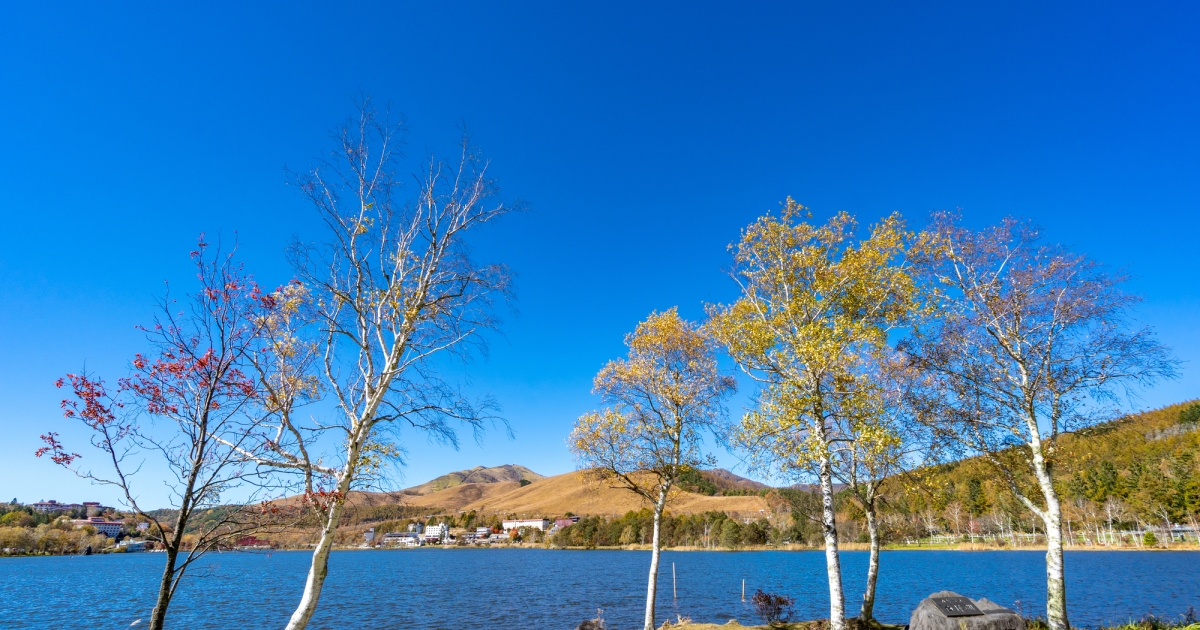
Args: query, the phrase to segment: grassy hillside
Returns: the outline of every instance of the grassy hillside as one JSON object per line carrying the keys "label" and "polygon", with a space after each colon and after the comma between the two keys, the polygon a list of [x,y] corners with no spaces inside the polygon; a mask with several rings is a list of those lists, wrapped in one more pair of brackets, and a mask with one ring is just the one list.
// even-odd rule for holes
{"label": "grassy hillside", "polygon": [[[645,501],[628,491],[588,482],[580,472],[572,472],[532,482],[523,486],[516,482],[485,484],[464,484],[418,497],[405,497],[406,503],[446,511],[471,511],[529,516],[559,516],[566,513],[614,515],[639,510],[647,505]],[[691,492],[681,492],[671,500],[668,510],[678,513],[693,513],[716,511],[755,514],[768,509],[765,499],[757,495],[713,496]]]}
{"label": "grassy hillside", "polygon": [[489,483],[468,483],[458,485],[420,496],[403,496],[404,504],[451,512],[478,508],[467,507],[488,503],[493,497],[506,494],[521,487],[520,482],[516,481]]}

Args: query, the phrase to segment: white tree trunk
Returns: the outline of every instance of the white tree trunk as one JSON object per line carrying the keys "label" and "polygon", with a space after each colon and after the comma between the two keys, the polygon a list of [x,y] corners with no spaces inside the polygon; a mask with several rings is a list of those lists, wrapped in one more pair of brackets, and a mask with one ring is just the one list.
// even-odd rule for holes
{"label": "white tree trunk", "polygon": [[826,455],[822,457],[820,468],[820,480],[823,509],[822,523],[825,546],[830,597],[830,616],[831,630],[846,630],[844,596],[842,585],[833,496],[833,490],[830,457]]}
{"label": "white tree trunk", "polygon": [[349,490],[355,472],[360,450],[358,444],[352,444],[348,454],[348,459],[337,487],[340,496],[335,499],[322,523],[321,537],[314,551],[301,600],[286,626],[286,630],[304,630],[315,612],[328,571],[328,561],[337,528],[340,521],[340,514]]}
{"label": "white tree trunk", "polygon": [[654,507],[653,521],[652,548],[644,623],[644,630],[654,630],[655,625],[655,611],[657,579],[660,557],[660,535],[661,517],[665,505],[666,491],[660,488],[659,498]]}
{"label": "white tree trunk", "polygon": [[873,606],[875,602],[876,585],[879,568],[879,543],[878,524],[875,512],[875,508],[872,504],[865,510],[870,539],[869,563],[866,586],[859,618],[862,621],[868,621],[873,619]]}
{"label": "white tree trunk", "polygon": [[1067,630],[1069,626],[1066,608],[1066,596],[1061,517],[1057,510],[1058,505],[1050,509],[1045,523],[1047,531],[1047,554],[1046,558],[1047,572],[1047,616],[1048,624],[1051,630]]}
{"label": "white tree trunk", "polygon": [[[331,514],[323,522],[322,534],[318,544],[314,551],[304,590],[301,600],[286,626],[286,630],[302,630],[306,627],[315,611],[328,571],[328,558],[333,542],[334,532],[336,528],[336,521]],[[340,504],[333,506],[331,511],[340,510]]]}
{"label": "white tree trunk", "polygon": [[1047,549],[1046,561],[1047,581],[1047,623],[1050,630],[1069,630],[1069,625],[1066,607],[1066,595],[1063,544],[1063,534],[1061,505],[1043,456],[1040,442],[1035,439],[1032,445],[1033,466],[1045,503],[1045,510],[1040,514],[1045,526]]}

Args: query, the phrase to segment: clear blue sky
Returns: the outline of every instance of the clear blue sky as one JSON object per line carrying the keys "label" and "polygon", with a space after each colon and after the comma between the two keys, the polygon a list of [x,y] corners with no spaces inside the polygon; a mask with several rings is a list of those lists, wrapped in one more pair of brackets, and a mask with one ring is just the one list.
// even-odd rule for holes
{"label": "clear blue sky", "polygon": [[867,222],[899,209],[917,225],[930,210],[961,207],[969,224],[981,226],[1009,214],[1032,218],[1054,239],[1135,275],[1131,288],[1146,297],[1138,313],[1187,362],[1182,379],[1145,392],[1136,406],[1153,407],[1200,395],[1196,309],[1200,304],[1200,8],[1195,4],[913,3],[678,3],[491,5],[431,2],[172,6],[8,4],[0,21],[0,443],[0,499],[115,500],[33,455],[40,433],[54,429],[77,443],[83,437],[60,418],[55,378],[84,367],[116,379],[143,342],[132,326],[146,322],[166,279],[184,288],[191,276],[186,256],[199,232],[237,234],[244,259],[264,284],[275,285],[291,277],[281,251],[291,237],[320,238],[313,212],[285,182],[284,167],[303,168],[329,146],[326,132],[352,112],[352,97],[364,91],[408,116],[410,155],[449,148],[464,121],[492,163],[506,196],[528,201],[535,210],[482,235],[479,257],[507,262],[519,273],[519,318],[509,318],[488,362],[471,366],[474,387],[497,395],[517,436],[510,441],[497,431],[455,453],[412,436],[405,484],[479,464],[520,463],[548,475],[572,469],[564,439],[575,416],[597,404],[588,391],[596,369],[623,351],[621,336],[652,310],[678,305],[686,316],[698,317],[703,303],[733,298],[726,248],[740,228],[791,194],[822,218],[844,208]]}

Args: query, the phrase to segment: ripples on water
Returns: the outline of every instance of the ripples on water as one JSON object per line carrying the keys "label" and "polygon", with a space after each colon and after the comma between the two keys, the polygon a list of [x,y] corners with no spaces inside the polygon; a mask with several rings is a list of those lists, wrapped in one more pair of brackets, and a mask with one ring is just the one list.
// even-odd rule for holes
{"label": "ripples on water", "polygon": [[[649,552],[510,549],[418,549],[391,551],[350,551],[333,553],[329,577],[312,628],[505,628],[570,629],[602,607],[609,629],[622,630],[640,628],[649,559]],[[0,558],[0,627],[127,626],[140,617],[145,628],[163,561],[161,554],[125,554],[84,557]],[[741,601],[741,580],[746,579],[747,596],[757,588],[795,597],[798,617],[809,619],[829,616],[823,551],[808,552],[664,552],[659,584],[658,622],[681,615],[705,622],[756,621],[748,603]],[[1090,627],[1125,621],[1149,613],[1176,618],[1190,605],[1200,607],[1200,552],[1067,552],[1069,614],[1073,625]],[[1034,552],[884,551],[875,616],[885,622],[904,623],[917,603],[931,593],[945,588],[1037,614],[1044,614],[1044,553]],[[169,628],[282,628],[299,597],[310,556],[304,552],[211,554],[194,576],[189,574],[170,608]],[[867,553],[843,552],[848,611],[856,614],[865,578]],[[679,600],[672,602],[671,562],[676,568]]]}

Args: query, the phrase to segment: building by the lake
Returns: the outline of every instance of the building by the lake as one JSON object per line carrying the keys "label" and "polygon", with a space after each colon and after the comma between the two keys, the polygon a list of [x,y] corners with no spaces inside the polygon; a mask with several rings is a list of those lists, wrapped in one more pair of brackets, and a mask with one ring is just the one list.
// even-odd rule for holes
{"label": "building by the lake", "polygon": [[421,535],[414,532],[388,532],[383,535],[382,539],[382,543],[386,545],[394,544],[401,546],[412,547],[421,546],[423,541]]}
{"label": "building by the lake", "polygon": [[78,511],[86,510],[87,516],[95,516],[109,509],[98,502],[68,503],[60,503],[53,499],[46,501],[41,501],[28,505],[35,511],[46,513]]}
{"label": "building by the lake", "polygon": [[501,525],[505,531],[509,531],[515,529],[519,530],[523,528],[533,528],[542,531],[546,531],[550,526],[550,521],[547,519],[516,519],[512,520],[504,520]]}
{"label": "building by the lake", "polygon": [[113,538],[119,535],[124,523],[119,521],[109,521],[102,517],[97,516],[71,521],[77,529],[87,526],[93,527],[100,533],[110,538]]}

